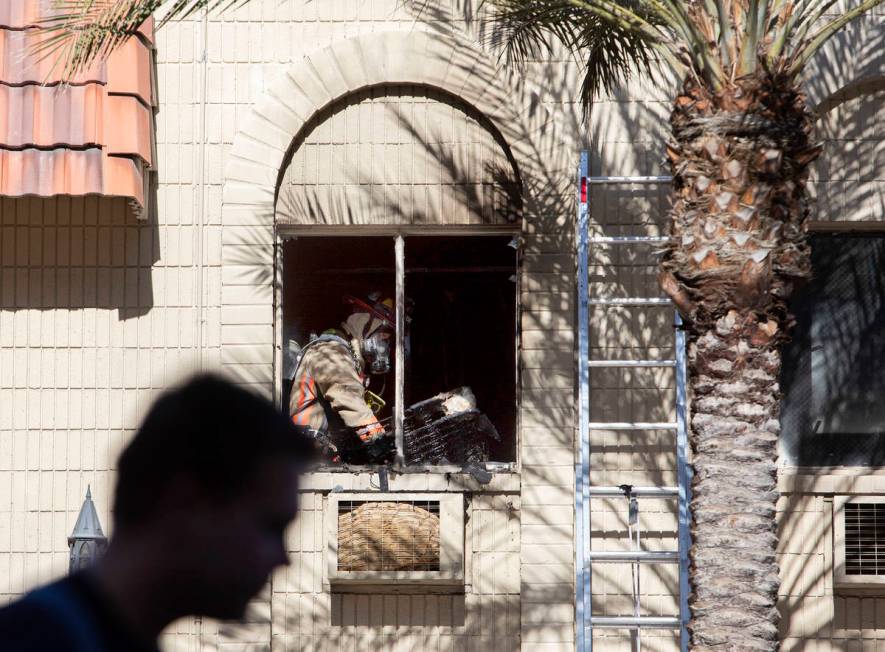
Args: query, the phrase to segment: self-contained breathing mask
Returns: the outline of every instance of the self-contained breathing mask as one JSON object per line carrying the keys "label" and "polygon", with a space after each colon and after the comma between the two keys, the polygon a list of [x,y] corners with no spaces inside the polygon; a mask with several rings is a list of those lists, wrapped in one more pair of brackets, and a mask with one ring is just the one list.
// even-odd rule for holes
{"label": "self-contained breathing mask", "polygon": [[391,333],[378,329],[363,339],[362,344],[362,350],[366,365],[366,371],[371,374],[376,375],[382,375],[387,374],[390,370],[390,356]]}
{"label": "self-contained breathing mask", "polygon": [[360,336],[360,343],[361,351],[365,364],[365,372],[372,375],[384,375],[390,371],[391,362],[391,346],[394,338],[395,328],[395,315],[393,309],[393,301],[389,298],[382,300],[380,293],[373,293],[368,296],[369,303],[351,295],[344,295],[344,301],[352,306],[355,312],[367,312],[370,316]]}

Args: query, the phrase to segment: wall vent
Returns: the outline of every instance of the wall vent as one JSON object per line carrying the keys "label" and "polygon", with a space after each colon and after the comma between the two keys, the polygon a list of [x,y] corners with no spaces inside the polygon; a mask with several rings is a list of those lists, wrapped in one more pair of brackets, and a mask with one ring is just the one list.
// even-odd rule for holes
{"label": "wall vent", "polygon": [[339,500],[338,505],[338,549],[337,570],[345,571],[440,571],[440,517],[439,501],[365,501]]}
{"label": "wall vent", "polygon": [[868,496],[838,497],[834,501],[835,512],[834,555],[834,587],[838,589],[863,588],[885,589],[885,496]]}
{"label": "wall vent", "polygon": [[464,587],[464,504],[462,494],[361,494],[331,493],[325,510],[328,541],[327,579],[332,586],[352,587],[363,585],[437,585],[443,587]]}

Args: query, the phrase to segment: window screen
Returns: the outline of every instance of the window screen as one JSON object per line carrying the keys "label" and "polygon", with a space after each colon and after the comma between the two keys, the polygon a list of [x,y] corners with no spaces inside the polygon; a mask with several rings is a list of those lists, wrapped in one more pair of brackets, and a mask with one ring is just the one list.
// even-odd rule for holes
{"label": "window screen", "polygon": [[788,463],[800,466],[877,465],[885,464],[885,235],[820,235],[811,237],[813,279],[794,296],[792,310],[797,322],[791,342],[785,347],[781,383],[784,393],[782,405],[782,452]]}

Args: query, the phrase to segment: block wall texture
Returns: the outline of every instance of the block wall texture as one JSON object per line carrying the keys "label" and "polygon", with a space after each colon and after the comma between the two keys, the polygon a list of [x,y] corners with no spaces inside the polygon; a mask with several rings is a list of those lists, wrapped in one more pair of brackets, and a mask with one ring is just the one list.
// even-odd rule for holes
{"label": "block wall texture", "polygon": [[137,426],[138,416],[159,390],[176,380],[183,370],[193,365],[195,333],[199,324],[195,309],[191,228],[177,224],[146,224],[133,218],[125,200],[69,199],[0,199],[0,475],[0,600],[5,601],[33,586],[67,571],[67,539],[90,483],[102,524],[109,526],[108,502],[113,482],[113,464],[122,446]]}
{"label": "block wall texture", "polygon": [[[254,275],[273,261],[273,226],[248,214],[234,225],[222,224],[222,206],[249,190],[224,184],[233,142],[277,78],[326,46],[382,32],[457,33],[466,40],[487,42],[488,28],[468,2],[403,3],[399,0],[256,0],[220,17],[170,23],[158,32],[157,209],[148,223],[137,222],[113,200],[0,200],[0,602],[66,572],[67,541],[88,483],[107,531],[115,458],[157,392],[196,369],[237,368],[239,376],[264,391],[273,384],[273,288],[270,279]],[[569,650],[574,648],[574,262],[572,169],[552,164],[554,147],[536,152],[541,172],[529,179],[534,196],[523,223],[520,473],[508,486],[440,488],[434,478],[404,491],[459,490],[468,494],[468,590],[465,597],[332,595],[322,586],[322,515],[325,494],[337,483],[358,491],[369,476],[317,481],[304,491],[304,512],[289,534],[292,561],[254,602],[244,624],[187,619],[172,626],[162,641],[165,649],[485,649]],[[593,175],[664,174],[663,151],[673,79],[637,80],[618,94],[600,98],[586,126],[576,103],[578,66],[564,55],[526,65],[527,85],[536,90],[534,111],[553,110],[560,130],[572,135],[571,157],[588,133]],[[882,83],[839,90],[882,62],[868,51],[863,60],[825,70],[815,92],[828,111],[821,127],[829,146],[815,182],[818,201],[832,219],[873,222],[883,219]],[[832,596],[808,573],[829,573],[825,543],[805,550],[803,531],[827,525],[826,496],[846,490],[841,479],[817,491],[798,481],[782,504],[799,528],[783,526],[784,640],[789,649],[868,649],[884,630],[877,600]],[[593,483],[673,484],[676,478],[672,435],[666,431],[625,432],[593,431]],[[653,369],[593,374],[592,420],[672,420],[672,373]],[[619,309],[592,312],[593,357],[671,356],[671,317],[666,309]],[[592,230],[597,235],[661,234],[666,193],[633,187],[593,197]],[[656,291],[653,259],[597,247],[593,252],[592,291],[601,296],[652,296]],[[631,568],[612,565],[593,572],[594,613],[613,615],[632,613]],[[626,547],[625,501],[595,501],[592,546],[611,550]],[[642,573],[640,591],[646,614],[675,614],[675,572],[663,565]],[[675,547],[674,505],[641,503],[643,542],[652,550]],[[595,650],[631,650],[629,634],[598,633]],[[478,72],[472,76],[502,106],[510,100],[501,77],[486,81]],[[642,635],[645,649],[678,650],[670,632]],[[486,131],[467,121],[460,143],[489,144]],[[509,146],[527,148],[537,132],[505,134]],[[252,142],[256,158],[285,155]],[[396,165],[396,185],[405,187],[408,170]],[[874,33],[883,17],[870,17],[865,34]]]}

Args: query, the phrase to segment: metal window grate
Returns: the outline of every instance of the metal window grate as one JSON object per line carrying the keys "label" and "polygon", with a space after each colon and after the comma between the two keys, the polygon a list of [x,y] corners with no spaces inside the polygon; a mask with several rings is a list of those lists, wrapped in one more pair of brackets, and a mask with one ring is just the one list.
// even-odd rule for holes
{"label": "metal window grate", "polygon": [[440,571],[440,548],[439,539],[440,501],[343,501],[338,502],[338,555],[337,566],[339,571]]}
{"label": "metal window grate", "polygon": [[846,503],[844,507],[845,539],[845,575],[885,575],[885,503]]}

